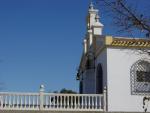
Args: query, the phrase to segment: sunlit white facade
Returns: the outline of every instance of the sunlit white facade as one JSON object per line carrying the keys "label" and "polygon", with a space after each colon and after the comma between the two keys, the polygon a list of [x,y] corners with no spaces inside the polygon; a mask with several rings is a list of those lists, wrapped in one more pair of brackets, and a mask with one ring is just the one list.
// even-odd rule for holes
{"label": "sunlit white facade", "polygon": [[117,111],[128,112],[137,112],[150,111],[150,104],[149,100],[150,94],[150,57],[149,53],[150,45],[150,40],[144,39],[137,39],[139,38],[134,39],[125,37],[103,36],[102,31],[104,26],[99,20],[98,10],[93,8],[92,3],[89,8],[87,19],[87,32],[83,42],[84,42],[83,52],[77,76],[77,78],[80,82],[80,93],[97,94],[103,94],[105,89],[107,93],[107,110],[113,112]]}

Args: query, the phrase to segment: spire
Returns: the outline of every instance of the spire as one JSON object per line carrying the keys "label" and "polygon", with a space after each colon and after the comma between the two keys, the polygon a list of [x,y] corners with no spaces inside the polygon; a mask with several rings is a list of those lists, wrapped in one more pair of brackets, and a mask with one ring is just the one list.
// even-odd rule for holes
{"label": "spire", "polygon": [[89,6],[89,10],[94,10],[94,6],[92,0]]}
{"label": "spire", "polygon": [[91,2],[89,6],[87,18],[87,29],[89,33],[89,31],[92,32],[89,30],[94,30],[95,35],[96,34],[100,34],[101,36],[102,33],[103,25],[100,21],[99,10],[95,8],[94,7],[93,2]]}

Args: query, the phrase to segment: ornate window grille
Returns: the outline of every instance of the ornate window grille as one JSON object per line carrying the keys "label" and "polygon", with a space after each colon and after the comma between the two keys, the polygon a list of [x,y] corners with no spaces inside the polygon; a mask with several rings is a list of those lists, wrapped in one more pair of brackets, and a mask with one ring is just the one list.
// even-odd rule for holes
{"label": "ornate window grille", "polygon": [[131,93],[134,94],[144,94],[142,95],[150,94],[150,62],[147,60],[140,60],[136,62],[132,65],[131,70]]}

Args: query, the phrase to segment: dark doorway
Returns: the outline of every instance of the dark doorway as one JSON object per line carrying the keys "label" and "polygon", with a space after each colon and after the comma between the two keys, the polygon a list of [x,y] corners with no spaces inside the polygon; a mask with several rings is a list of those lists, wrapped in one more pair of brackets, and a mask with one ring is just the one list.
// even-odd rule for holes
{"label": "dark doorway", "polygon": [[80,81],[79,89],[79,93],[82,94],[83,94],[83,81]]}
{"label": "dark doorway", "polygon": [[96,93],[98,94],[102,94],[103,92],[103,74],[102,65],[100,64],[99,63],[97,67],[96,80]]}

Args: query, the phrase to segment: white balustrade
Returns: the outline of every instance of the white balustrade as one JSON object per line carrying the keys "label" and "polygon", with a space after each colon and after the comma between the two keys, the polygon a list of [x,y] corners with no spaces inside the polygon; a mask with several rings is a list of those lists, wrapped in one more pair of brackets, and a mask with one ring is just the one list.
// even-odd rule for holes
{"label": "white balustrade", "polygon": [[39,93],[6,93],[0,92],[0,110],[61,110],[59,111],[64,110],[84,111],[103,111],[105,107],[104,106],[105,102],[104,101],[104,96],[99,94],[66,94],[48,93],[41,92]]}
{"label": "white balustrade", "polygon": [[0,110],[2,109],[7,110],[11,110],[15,109],[18,110],[24,110],[28,109],[27,110],[31,109],[31,110],[35,109],[35,110],[39,109],[39,101],[36,100],[39,100],[39,94],[37,93],[0,93]]}

